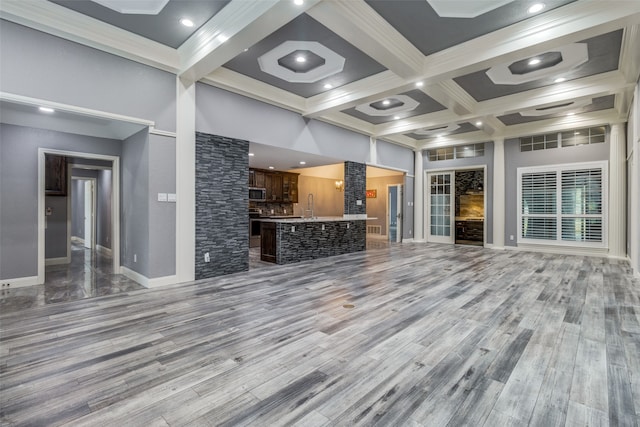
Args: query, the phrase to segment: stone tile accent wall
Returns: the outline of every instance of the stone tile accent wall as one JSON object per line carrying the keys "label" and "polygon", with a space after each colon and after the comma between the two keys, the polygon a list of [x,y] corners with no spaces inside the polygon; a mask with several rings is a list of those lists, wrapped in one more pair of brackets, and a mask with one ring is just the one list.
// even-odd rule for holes
{"label": "stone tile accent wall", "polygon": [[[196,139],[196,245],[195,278],[200,279],[249,270],[249,252],[248,185],[248,160],[249,142],[247,141],[196,132]],[[210,255],[210,262],[204,262],[207,251]]]}
{"label": "stone tile accent wall", "polygon": [[[351,221],[305,222],[295,223],[276,223],[277,264],[286,264],[366,250],[366,220],[353,220]],[[290,230],[295,226],[295,231]],[[321,230],[324,224],[325,229]]]}
{"label": "stone tile accent wall", "polygon": [[[344,214],[366,214],[366,164],[347,161],[344,164]],[[362,204],[357,206],[357,200],[361,200]]]}

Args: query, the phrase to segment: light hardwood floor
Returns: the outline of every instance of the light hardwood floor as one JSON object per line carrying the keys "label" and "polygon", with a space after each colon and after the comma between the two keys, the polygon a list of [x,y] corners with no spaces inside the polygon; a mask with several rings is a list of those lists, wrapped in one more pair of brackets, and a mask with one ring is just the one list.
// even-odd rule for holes
{"label": "light hardwood floor", "polygon": [[375,425],[394,426],[588,426],[637,426],[640,421],[640,283],[631,276],[627,263],[608,259],[550,255],[431,244],[404,244],[312,262],[261,269],[210,280],[37,307],[0,315],[1,425],[172,426],[177,425],[270,426]]}

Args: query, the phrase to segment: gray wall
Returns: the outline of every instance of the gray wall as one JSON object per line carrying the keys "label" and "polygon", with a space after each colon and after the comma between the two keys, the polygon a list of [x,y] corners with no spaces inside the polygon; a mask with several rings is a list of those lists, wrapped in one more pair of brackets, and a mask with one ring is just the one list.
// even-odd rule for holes
{"label": "gray wall", "polygon": [[[195,215],[196,219],[195,278],[200,279],[249,270],[249,239],[248,194],[246,190],[249,176],[249,163],[248,158],[249,142],[235,139],[200,133],[196,133],[196,200]],[[205,253],[210,253],[210,262],[205,262]]]}
{"label": "gray wall", "polygon": [[176,131],[176,100],[175,75],[94,49],[3,20],[0,24],[0,49],[2,56],[0,63],[0,87],[6,92],[155,121],[156,128],[168,131]]}
{"label": "gray wall", "polygon": [[149,278],[149,152],[148,131],[145,129],[123,141],[122,164],[121,201],[121,265]]}
{"label": "gray wall", "polygon": [[315,120],[303,118],[299,114],[201,83],[196,85],[196,131],[205,133],[226,136],[243,140],[341,159],[363,163],[368,161],[369,149],[369,137]]}
{"label": "gray wall", "polygon": [[176,165],[175,161],[176,147],[175,138],[155,135],[149,135],[149,184],[149,210],[148,214],[149,230],[149,278],[161,277],[175,274],[176,242],[176,203],[158,202],[157,193],[176,193]]}
{"label": "gray wall", "polygon": [[45,235],[45,259],[67,257],[67,197],[57,196],[45,196],[45,208],[51,208],[53,214],[46,216]]}
{"label": "gray wall", "polygon": [[89,137],[4,124],[0,124],[0,242],[2,256],[0,258],[0,279],[37,276],[37,203],[38,151],[39,147],[117,156],[121,155],[122,143],[116,140]]}
{"label": "gray wall", "polygon": [[[481,167],[486,165],[486,178],[484,195],[486,208],[485,215],[485,243],[493,243],[493,175],[494,165],[493,160],[494,146],[493,142],[484,142],[484,156],[480,157],[458,159],[450,160],[430,161],[426,149],[423,153],[423,162],[425,171],[437,169],[443,169],[454,170],[462,168],[467,168],[475,166]],[[428,185],[424,185],[425,199],[429,190]],[[425,233],[427,232],[425,223]],[[426,209],[424,214],[427,215]]]}
{"label": "gray wall", "polygon": [[393,144],[386,141],[379,140],[376,142],[377,164],[399,169],[406,170],[408,174],[413,175],[415,166],[414,155],[414,151],[410,149]]}
{"label": "gray wall", "polygon": [[[505,198],[506,202],[505,225],[505,246],[517,246],[516,240],[518,232],[517,215],[518,211],[517,200],[517,168],[535,166],[585,162],[609,160],[609,130],[607,128],[606,143],[568,147],[561,147],[553,149],[525,152],[520,152],[519,137],[505,141]],[[510,235],[514,235],[514,240],[510,240]]]}

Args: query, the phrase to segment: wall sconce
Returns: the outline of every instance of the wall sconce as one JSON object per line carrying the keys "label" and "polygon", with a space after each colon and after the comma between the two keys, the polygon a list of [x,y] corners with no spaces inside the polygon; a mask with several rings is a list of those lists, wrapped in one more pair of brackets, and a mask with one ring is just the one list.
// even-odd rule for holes
{"label": "wall sconce", "polygon": [[335,181],[335,187],[337,191],[343,191],[344,187],[344,184],[342,180],[338,180],[340,181]]}

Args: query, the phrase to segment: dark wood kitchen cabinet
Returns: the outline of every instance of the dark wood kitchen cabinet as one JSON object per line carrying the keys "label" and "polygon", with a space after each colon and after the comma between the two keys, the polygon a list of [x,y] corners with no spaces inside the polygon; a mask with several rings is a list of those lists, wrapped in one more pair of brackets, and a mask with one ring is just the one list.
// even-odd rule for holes
{"label": "dark wood kitchen cabinet", "polygon": [[270,222],[261,222],[261,260],[268,262],[276,263],[277,258],[276,247],[276,223]]}
{"label": "dark wood kitchen cabinet", "polygon": [[266,188],[266,202],[277,202],[298,203],[298,174],[294,173],[275,171],[267,171],[256,169],[250,169],[249,174],[249,187]]}
{"label": "dark wood kitchen cabinet", "polygon": [[456,240],[463,240],[483,242],[484,221],[480,220],[457,220],[455,224],[456,224]]}

